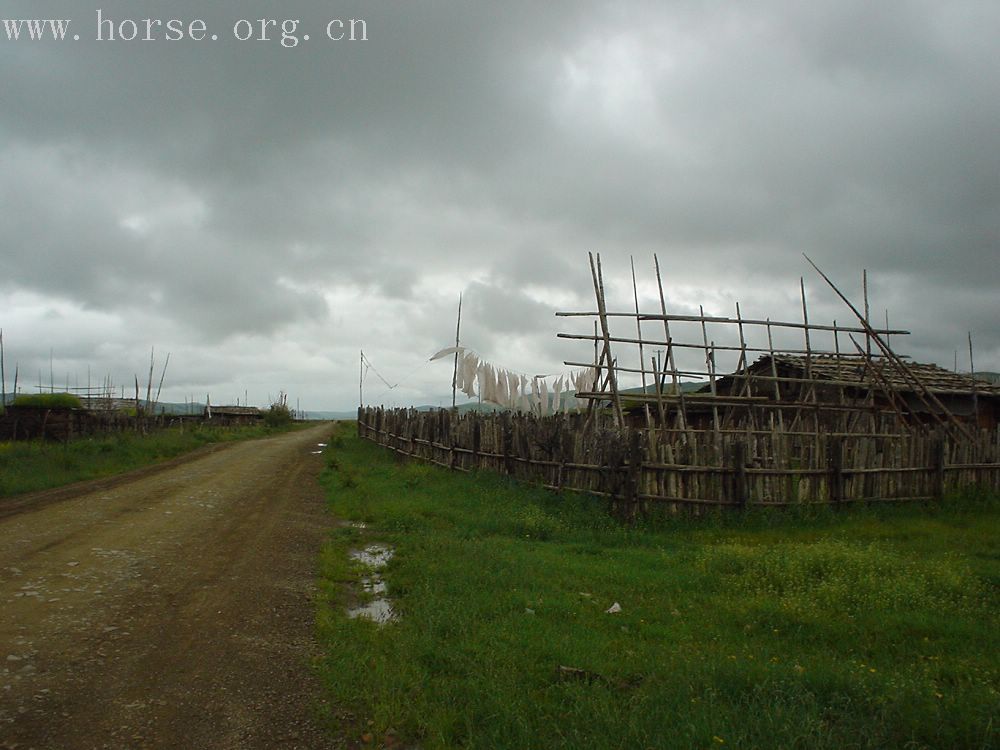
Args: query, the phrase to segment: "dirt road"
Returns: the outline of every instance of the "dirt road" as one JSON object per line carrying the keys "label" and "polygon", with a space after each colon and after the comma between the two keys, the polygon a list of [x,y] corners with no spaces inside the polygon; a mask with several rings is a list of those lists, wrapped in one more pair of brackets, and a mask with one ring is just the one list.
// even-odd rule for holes
{"label": "dirt road", "polygon": [[324,463],[317,444],[326,441],[332,428],[327,424],[273,438],[236,443],[173,467],[75,492],[57,502],[25,503],[16,514],[0,519],[0,748],[323,748],[337,745],[311,719],[318,696],[308,665],[313,653],[315,564],[325,530],[331,525],[316,478]]}

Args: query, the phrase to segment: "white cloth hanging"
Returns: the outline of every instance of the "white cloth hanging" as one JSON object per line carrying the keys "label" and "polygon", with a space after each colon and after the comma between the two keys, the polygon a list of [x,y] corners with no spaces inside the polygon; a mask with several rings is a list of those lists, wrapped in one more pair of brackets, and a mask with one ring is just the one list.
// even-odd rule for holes
{"label": "white cloth hanging", "polygon": [[473,353],[467,352],[463,358],[461,367],[463,374],[463,392],[468,397],[473,399],[476,395],[476,383],[479,358]]}
{"label": "white cloth hanging", "polygon": [[431,357],[429,361],[434,361],[450,354],[462,353],[465,351],[465,347],[459,346],[453,346],[440,350]]}

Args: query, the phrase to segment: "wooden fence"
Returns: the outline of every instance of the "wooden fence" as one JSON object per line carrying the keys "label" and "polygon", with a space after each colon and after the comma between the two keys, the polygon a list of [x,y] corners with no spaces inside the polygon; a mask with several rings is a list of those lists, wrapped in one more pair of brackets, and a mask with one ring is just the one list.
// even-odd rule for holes
{"label": "wooden fence", "polygon": [[358,411],[358,435],[410,457],[460,471],[492,470],[554,489],[580,491],[608,497],[614,512],[628,518],[658,503],[676,509],[683,506],[777,506],[940,499],[952,490],[972,486],[1000,489],[1000,430],[977,433],[975,439],[957,442],[938,433],[850,435],[772,431],[680,431],[613,427],[599,422],[586,429],[581,415],[564,415],[542,418],[529,415],[423,412],[365,407]]}
{"label": "wooden fence", "polygon": [[9,406],[0,416],[0,440],[30,440],[39,439],[63,441],[86,436],[132,431],[146,432],[182,422],[201,421],[201,417],[192,417],[172,415],[130,415],[116,411],[92,411],[76,408],[21,406]]}

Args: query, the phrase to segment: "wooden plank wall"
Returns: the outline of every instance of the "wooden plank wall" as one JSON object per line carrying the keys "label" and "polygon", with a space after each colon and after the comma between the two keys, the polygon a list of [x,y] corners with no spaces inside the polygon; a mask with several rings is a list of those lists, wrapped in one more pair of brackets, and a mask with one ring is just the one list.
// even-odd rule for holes
{"label": "wooden plank wall", "polygon": [[581,491],[608,497],[615,512],[627,517],[648,509],[654,503],[672,507],[724,506],[733,507],[914,501],[941,498],[954,489],[972,486],[1000,489],[1000,430],[978,433],[973,441],[955,442],[942,434],[835,435],[785,432],[780,430],[735,432],[621,429],[600,421],[585,431],[582,414],[541,417],[505,413],[457,415],[447,410],[423,412],[365,407],[358,411],[358,435],[404,455],[459,471],[492,470],[554,489]]}

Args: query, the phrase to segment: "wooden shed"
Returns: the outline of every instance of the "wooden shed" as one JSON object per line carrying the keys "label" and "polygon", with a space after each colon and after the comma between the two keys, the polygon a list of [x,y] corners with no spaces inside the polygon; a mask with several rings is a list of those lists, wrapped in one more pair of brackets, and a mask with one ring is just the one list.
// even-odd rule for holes
{"label": "wooden shed", "polygon": [[[745,409],[782,405],[798,405],[801,410],[824,414],[824,422],[844,422],[831,417],[836,413],[874,414],[911,423],[931,423],[946,411],[964,424],[989,429],[996,428],[1000,419],[1000,385],[966,374],[953,372],[932,364],[907,362],[903,368],[885,358],[815,355],[809,357],[782,354],[763,356],[743,370],[718,378],[714,385],[716,395],[745,397],[750,402]],[[713,386],[707,384],[701,390],[708,393]]]}
{"label": "wooden shed", "polygon": [[213,424],[228,426],[249,425],[257,424],[263,420],[264,414],[258,407],[248,406],[236,406],[228,405],[214,406],[208,405],[205,409],[204,418]]}

